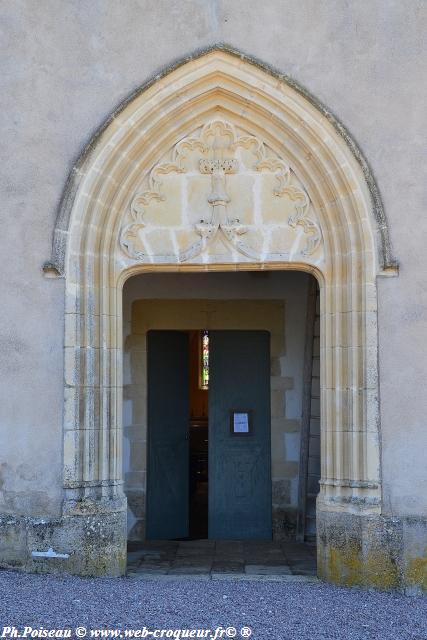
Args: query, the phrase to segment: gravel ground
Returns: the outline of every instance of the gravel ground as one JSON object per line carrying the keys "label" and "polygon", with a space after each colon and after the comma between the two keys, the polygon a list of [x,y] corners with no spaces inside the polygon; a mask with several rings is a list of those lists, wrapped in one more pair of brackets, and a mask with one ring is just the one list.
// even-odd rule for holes
{"label": "gravel ground", "polygon": [[15,626],[21,634],[24,626],[49,629],[72,628],[83,627],[87,627],[87,638],[91,637],[90,630],[99,629],[164,629],[210,629],[236,627],[236,638],[242,638],[241,628],[251,627],[253,640],[336,639],[364,640],[372,638],[384,640],[427,639],[427,598],[405,596],[335,587],[318,583],[294,583],[275,581],[239,581],[225,580],[211,581],[186,578],[171,580],[153,579],[146,581],[131,578],[113,579],[95,579],[30,575],[0,570],[0,639],[7,636],[1,626]]}

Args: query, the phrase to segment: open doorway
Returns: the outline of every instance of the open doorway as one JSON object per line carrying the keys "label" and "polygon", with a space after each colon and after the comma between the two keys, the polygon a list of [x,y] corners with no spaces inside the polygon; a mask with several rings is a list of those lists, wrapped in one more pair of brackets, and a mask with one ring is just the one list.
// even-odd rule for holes
{"label": "open doorway", "polygon": [[[264,566],[267,559],[278,564],[283,561],[283,551],[300,541],[314,541],[310,532],[315,532],[315,520],[307,498],[314,503],[320,457],[316,451],[320,422],[318,416],[319,318],[316,309],[316,283],[308,274],[285,272],[243,273],[160,274],[139,276],[131,280],[125,294],[128,324],[125,354],[129,361],[125,397],[124,440],[125,480],[129,512],[129,545],[131,549],[152,548],[166,561],[160,547],[178,553],[182,545],[204,545],[233,556],[239,566],[256,558],[258,566]],[[216,334],[235,336],[246,332],[265,333],[269,335],[268,361],[263,376],[268,385],[270,411],[267,419],[270,439],[268,459],[271,471],[268,490],[263,493],[269,496],[269,531],[260,536],[252,531],[247,523],[233,535],[224,531],[209,532],[212,481],[212,466],[209,453],[212,448],[213,408],[211,368]],[[159,391],[159,407],[170,407],[173,392],[186,401],[182,428],[186,430],[188,455],[181,472],[177,465],[185,459],[177,446],[162,449],[160,481],[154,483],[159,493],[153,493],[150,483],[150,377],[150,335],[174,334],[183,336],[182,357],[186,363],[174,374],[170,364],[166,363],[154,385]],[[178,523],[177,513],[186,514],[188,527],[172,532],[150,530],[150,502],[165,509],[158,519]],[[222,485],[219,494],[223,511],[218,520],[225,520],[224,511],[233,512],[238,525],[241,519],[236,507],[243,485],[240,481],[224,482],[226,488],[232,487],[228,502]],[[231,372],[232,364],[242,359],[234,354],[229,361],[222,364],[221,382],[228,390],[244,373]],[[230,438],[230,410],[245,414],[247,400],[235,398],[227,409],[227,437],[233,446],[244,442],[244,438]],[[167,502],[169,497],[180,485],[180,477],[187,479],[187,496],[179,509]],[[250,477],[245,455],[240,455],[235,469],[242,479]],[[216,461],[218,475],[223,475],[227,456],[221,454]],[[307,446],[306,464],[301,460],[302,438],[311,439]],[[299,545],[297,553],[306,559],[306,552],[314,562],[315,546],[308,552]],[[311,345],[310,364],[307,363],[307,340]],[[298,521],[302,499],[307,508]],[[207,384],[202,381],[203,364],[208,364],[205,373]],[[205,342],[207,363],[203,360],[203,338]],[[222,351],[231,354],[229,343]],[[256,361],[248,368],[259,370]],[[252,515],[260,512],[257,507],[251,510]],[[170,488],[160,488],[165,480]],[[174,351],[169,347],[164,350],[170,355]],[[167,563],[176,562],[168,556]],[[312,323],[311,333],[307,328]]]}

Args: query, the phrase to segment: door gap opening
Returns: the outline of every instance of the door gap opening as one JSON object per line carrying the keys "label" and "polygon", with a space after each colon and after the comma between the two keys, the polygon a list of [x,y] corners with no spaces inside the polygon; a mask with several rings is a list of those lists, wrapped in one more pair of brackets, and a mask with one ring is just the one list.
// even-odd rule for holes
{"label": "door gap opening", "polygon": [[190,364],[189,373],[189,407],[190,411],[189,422],[189,539],[208,539],[208,533],[208,457],[209,435],[208,397],[209,389],[209,332],[204,330],[189,331],[189,360]]}

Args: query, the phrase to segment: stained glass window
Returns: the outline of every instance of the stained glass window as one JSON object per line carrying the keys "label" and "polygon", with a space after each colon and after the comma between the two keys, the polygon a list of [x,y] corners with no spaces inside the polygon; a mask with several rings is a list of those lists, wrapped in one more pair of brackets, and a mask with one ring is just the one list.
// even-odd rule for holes
{"label": "stained glass window", "polygon": [[201,373],[200,380],[201,382],[200,387],[204,390],[208,390],[209,386],[209,333],[206,329],[201,332]]}

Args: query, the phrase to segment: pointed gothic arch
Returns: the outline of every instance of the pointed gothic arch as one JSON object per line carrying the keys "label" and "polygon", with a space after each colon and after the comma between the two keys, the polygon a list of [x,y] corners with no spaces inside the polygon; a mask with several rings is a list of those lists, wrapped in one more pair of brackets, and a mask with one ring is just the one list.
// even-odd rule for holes
{"label": "pointed gothic arch", "polygon": [[345,572],[349,555],[357,548],[360,559],[356,582],[369,583],[361,540],[369,519],[381,514],[381,490],[377,334],[377,275],[395,271],[380,197],[366,163],[350,137],[330,113],[291,80],[226,47],[216,47],[184,61],[148,83],[111,116],[87,148],[71,174],[55,228],[52,258],[44,270],[65,278],[64,499],[62,520],[75,531],[75,572],[121,574],[125,565],[125,501],[122,489],[121,450],[122,356],[121,299],[123,283],[131,275],[148,271],[264,269],[303,269],[316,275],[321,289],[321,325],[322,477],[318,505],[320,574],[340,582],[337,570]]}

